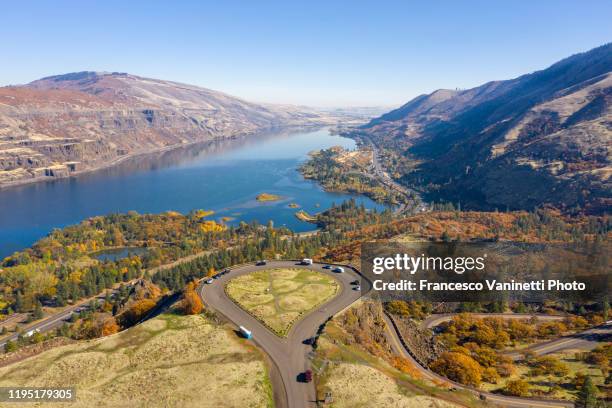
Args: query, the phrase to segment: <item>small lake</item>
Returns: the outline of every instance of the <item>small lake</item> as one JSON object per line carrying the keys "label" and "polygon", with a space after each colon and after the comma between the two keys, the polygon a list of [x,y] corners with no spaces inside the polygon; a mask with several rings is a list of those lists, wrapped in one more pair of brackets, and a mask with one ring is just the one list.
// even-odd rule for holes
{"label": "small lake", "polygon": [[90,256],[103,262],[108,261],[116,261],[124,258],[143,255],[148,252],[147,248],[139,247],[124,247],[120,248],[113,248],[105,250],[100,251],[92,254]]}
{"label": "small lake", "polygon": [[[353,195],[324,192],[316,183],[304,179],[296,168],[306,159],[309,151],[339,145],[348,148],[355,148],[354,140],[332,135],[326,130],[295,132],[271,132],[267,134],[188,146],[161,153],[131,158],[113,167],[71,178],[9,188],[0,190],[0,258],[27,247],[46,235],[53,229],[75,224],[88,217],[112,213],[122,213],[132,210],[142,213],[158,213],[170,210],[186,213],[193,209],[215,210],[214,218],[231,217],[230,223],[255,220],[265,224],[271,219],[275,226],[286,226],[297,232],[313,230],[314,225],[297,220],[294,214],[298,209],[288,207],[292,203],[311,213],[316,213],[349,198]],[[282,196],[279,201],[258,202],[256,196],[264,192]],[[363,196],[354,197],[368,208],[385,208]]]}

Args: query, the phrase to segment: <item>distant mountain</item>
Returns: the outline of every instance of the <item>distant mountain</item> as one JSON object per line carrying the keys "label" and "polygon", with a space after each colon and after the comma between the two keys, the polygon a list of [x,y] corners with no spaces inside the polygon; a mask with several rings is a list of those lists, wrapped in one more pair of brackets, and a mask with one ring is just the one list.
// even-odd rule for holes
{"label": "distant mountain", "polygon": [[302,107],[266,105],[247,102],[220,92],[186,84],[140,77],[124,73],[79,72],[44,78],[23,86],[0,87],[0,185],[69,175],[77,171],[101,167],[128,155],[195,142],[255,133],[271,128],[336,124],[340,117]]}
{"label": "distant mountain", "polygon": [[473,208],[528,209],[547,204],[566,209],[580,209],[598,213],[609,211],[612,204],[611,164],[612,136],[612,44],[607,44],[587,52],[571,56],[545,69],[510,80],[490,82],[469,90],[438,90],[429,95],[421,95],[401,107],[373,120],[354,133],[369,137],[380,145],[400,150],[419,163],[416,170],[404,176],[404,182],[426,187],[432,197],[463,203]]}

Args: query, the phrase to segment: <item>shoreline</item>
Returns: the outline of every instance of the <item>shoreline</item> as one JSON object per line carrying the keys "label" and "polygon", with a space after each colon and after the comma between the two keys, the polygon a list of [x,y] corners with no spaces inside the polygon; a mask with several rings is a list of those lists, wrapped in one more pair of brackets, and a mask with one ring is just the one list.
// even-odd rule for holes
{"label": "shoreline", "polygon": [[206,140],[191,141],[187,143],[177,144],[155,148],[129,153],[125,155],[118,156],[110,161],[102,163],[98,165],[81,170],[74,171],[65,176],[61,177],[41,176],[16,180],[5,183],[0,183],[0,193],[13,188],[32,184],[50,182],[75,178],[83,175],[110,168],[118,165],[130,159],[145,156],[162,153],[199,144],[208,143],[210,144],[223,141],[239,139],[257,135],[265,132],[282,131],[298,131],[301,129],[318,129],[325,128],[325,125],[301,125],[297,126],[288,126],[272,127],[249,133],[243,133],[226,136],[219,136]]}

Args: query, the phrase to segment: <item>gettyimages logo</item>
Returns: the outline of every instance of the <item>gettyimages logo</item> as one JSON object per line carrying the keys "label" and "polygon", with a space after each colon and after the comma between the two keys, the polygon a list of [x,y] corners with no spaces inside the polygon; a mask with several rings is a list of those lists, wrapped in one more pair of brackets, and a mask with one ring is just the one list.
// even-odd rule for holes
{"label": "gettyimages logo", "polygon": [[405,253],[400,255],[399,253],[391,257],[374,257],[372,265],[372,272],[378,276],[388,270],[403,271],[413,275],[420,270],[431,271],[435,270],[440,271],[451,271],[457,274],[462,274],[468,271],[481,271],[485,270],[485,261],[487,254],[477,257],[443,257],[439,256],[433,257],[422,254],[416,257]]}
{"label": "gettyimages logo", "polygon": [[361,271],[365,278],[361,286],[363,294],[380,297],[383,301],[400,299],[442,302],[476,302],[507,301],[540,302],[549,300],[570,301],[599,301],[608,296],[611,265],[610,260],[611,249],[609,243],[553,244],[539,244],[508,242],[410,242],[406,243],[377,241],[362,244],[361,259]]}

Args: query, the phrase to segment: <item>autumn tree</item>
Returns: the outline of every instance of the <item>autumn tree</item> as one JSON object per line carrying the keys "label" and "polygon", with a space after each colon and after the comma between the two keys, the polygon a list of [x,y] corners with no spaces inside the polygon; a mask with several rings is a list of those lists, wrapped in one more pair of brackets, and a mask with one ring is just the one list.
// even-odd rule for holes
{"label": "autumn tree", "polygon": [[395,301],[391,301],[386,304],[386,308],[389,313],[401,316],[408,316],[410,315],[410,311],[407,302],[400,300],[393,300]]}
{"label": "autumn tree", "polygon": [[156,303],[153,299],[143,299],[135,302],[124,312],[119,315],[118,319],[123,327],[129,327],[139,322],[149,311],[155,307]]}
{"label": "autumn tree", "polygon": [[110,317],[103,322],[101,329],[101,336],[106,336],[111,335],[117,333],[120,329],[120,327],[114,317]]}
{"label": "autumn tree", "polygon": [[183,292],[182,307],[183,313],[187,315],[191,315],[198,314],[203,310],[203,304],[200,298],[196,292],[196,283],[191,281],[185,288]]}
{"label": "autumn tree", "polygon": [[477,386],[481,383],[482,377],[482,367],[471,357],[462,353],[454,352],[445,352],[436,360],[431,365],[432,370],[450,379],[466,385]]}
{"label": "autumn tree", "polygon": [[510,362],[505,362],[507,363],[502,363],[497,365],[496,369],[497,371],[500,375],[501,376],[506,378],[512,376],[516,371],[516,367]]}
{"label": "autumn tree", "polygon": [[507,395],[523,397],[528,396],[529,392],[529,384],[525,381],[521,379],[509,381],[503,389],[503,393]]}
{"label": "autumn tree", "polygon": [[497,370],[493,367],[488,367],[483,370],[482,376],[482,380],[492,384],[497,384],[497,383],[500,379],[500,375]]}
{"label": "autumn tree", "polygon": [[544,357],[539,357],[532,361],[530,365],[533,366],[528,374],[532,376],[547,375],[553,375],[559,377],[563,377],[569,373],[569,369],[567,365],[555,358],[550,356],[542,356]]}

